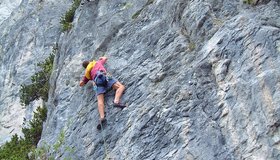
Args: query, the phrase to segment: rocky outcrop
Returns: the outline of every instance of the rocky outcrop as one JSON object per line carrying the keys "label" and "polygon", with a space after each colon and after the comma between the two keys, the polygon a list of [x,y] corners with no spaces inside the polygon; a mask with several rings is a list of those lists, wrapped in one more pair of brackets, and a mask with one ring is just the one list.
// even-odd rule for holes
{"label": "rocky outcrop", "polygon": [[[60,18],[71,4],[71,0],[59,1],[60,2],[35,0],[31,1],[27,0],[22,0],[17,8],[11,13],[10,17],[1,23],[0,24],[0,65],[1,69],[0,74],[0,145],[4,142],[10,139],[11,136],[16,133],[21,135],[21,129],[24,118],[27,120],[31,118],[33,110],[40,105],[42,105],[42,101],[35,102],[29,106],[23,106],[20,102],[19,95],[20,85],[25,84],[30,84],[31,80],[30,78],[39,68],[36,64],[45,60],[51,52],[53,47],[58,41],[60,34]],[[9,1],[4,0],[1,5],[6,4],[4,8],[11,5],[18,1]],[[0,11],[1,20],[4,18]]]}
{"label": "rocky outcrop", "polygon": [[21,2],[21,0],[16,0],[12,1],[6,0],[2,0],[0,3],[0,24],[9,17],[13,10],[15,10],[15,8],[17,8]]}
{"label": "rocky outcrop", "polygon": [[[233,1],[199,0],[192,1],[178,0],[174,1],[162,0],[146,0],[134,1],[112,0],[108,1],[96,0],[89,2],[85,2],[76,12],[72,29],[59,35],[58,24],[55,32],[51,32],[54,36],[47,36],[51,41],[57,39],[58,52],[55,59],[55,68],[52,75],[50,95],[47,105],[49,110],[39,147],[49,148],[47,154],[57,159],[69,158],[74,159],[201,159],[279,159],[279,82],[280,24],[280,9],[277,1],[264,1],[256,6],[246,5],[237,0]],[[112,106],[114,92],[108,92],[106,98],[106,107],[108,126],[101,132],[96,129],[98,118],[97,103],[90,83],[82,88],[77,85],[83,73],[81,62],[87,59],[94,59],[104,55],[109,58],[107,65],[108,70],[126,86],[126,90],[122,100],[128,104],[127,108],[121,110]],[[7,59],[9,53],[4,46],[3,53],[2,59]],[[1,38],[1,44],[11,44]],[[42,48],[42,55],[50,53]],[[43,8],[47,10],[51,8],[46,4]],[[26,59],[31,62],[34,56]],[[10,66],[6,62],[1,66]],[[10,93],[19,93],[15,91]]]}

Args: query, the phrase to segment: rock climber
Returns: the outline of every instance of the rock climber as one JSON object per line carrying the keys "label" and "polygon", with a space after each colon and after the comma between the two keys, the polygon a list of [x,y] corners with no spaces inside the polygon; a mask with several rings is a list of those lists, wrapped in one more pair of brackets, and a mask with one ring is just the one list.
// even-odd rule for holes
{"label": "rock climber", "polygon": [[98,108],[100,119],[100,121],[97,127],[100,131],[101,127],[102,127],[106,125],[105,113],[105,109],[104,96],[107,90],[113,89],[116,90],[115,96],[113,101],[113,105],[114,107],[118,107],[122,109],[127,106],[124,106],[126,105],[120,103],[120,100],[123,93],[126,87],[117,80],[107,73],[107,72],[104,66],[107,60],[107,57],[100,57],[98,61],[92,60],[94,61],[85,61],[81,64],[85,69],[85,74],[80,82],[80,86],[84,86],[88,81],[92,80],[96,92],[97,98]]}

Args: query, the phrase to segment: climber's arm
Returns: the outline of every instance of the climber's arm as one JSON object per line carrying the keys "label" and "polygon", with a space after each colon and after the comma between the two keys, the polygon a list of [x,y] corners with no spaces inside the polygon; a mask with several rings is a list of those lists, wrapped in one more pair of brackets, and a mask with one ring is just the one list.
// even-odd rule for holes
{"label": "climber's arm", "polygon": [[108,58],[106,57],[100,57],[99,60],[102,64],[103,66],[105,64]]}
{"label": "climber's arm", "polygon": [[83,80],[81,80],[79,85],[82,86],[83,86],[89,81],[84,75],[82,79]]}

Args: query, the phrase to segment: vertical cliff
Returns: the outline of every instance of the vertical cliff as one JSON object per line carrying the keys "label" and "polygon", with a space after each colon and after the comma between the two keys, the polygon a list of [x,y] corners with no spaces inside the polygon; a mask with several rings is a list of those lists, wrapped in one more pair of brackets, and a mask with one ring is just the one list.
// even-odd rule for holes
{"label": "vertical cliff", "polygon": [[[1,26],[0,43],[1,77],[0,82],[1,96],[1,109],[6,117],[0,124],[9,124],[6,119],[12,117],[10,109],[23,112],[27,109],[20,110],[18,94],[19,85],[31,81],[27,78],[35,72],[34,63],[48,56],[53,45],[57,46],[53,72],[50,83],[49,99],[47,103],[48,113],[39,147],[49,149],[45,151],[48,156],[57,159],[152,159],[260,159],[280,159],[279,142],[280,101],[279,84],[280,76],[279,69],[280,37],[280,8],[278,0],[264,1],[254,1],[254,5],[244,3],[238,0],[229,1],[205,0],[178,0],[174,1],[162,0],[100,0],[84,1],[76,11],[72,29],[63,33],[59,28],[59,20],[69,7],[72,1],[22,1],[19,8]],[[98,116],[96,99],[90,83],[82,88],[77,85],[83,73],[82,60],[94,59],[104,55],[109,58],[106,66],[111,73],[127,87],[122,100],[128,104],[127,108],[121,110],[112,106],[114,91],[107,92],[106,107],[108,126],[101,132],[97,130]],[[27,107],[37,106],[33,104]]]}
{"label": "vertical cliff", "polygon": [[[20,85],[25,84],[31,84],[31,76],[40,69],[36,64],[43,61],[48,57],[52,50],[52,47],[57,43],[60,36],[60,18],[71,4],[71,0],[65,1],[47,1],[35,0],[31,1],[27,0],[17,1],[9,1],[5,0],[1,3],[0,16],[1,14],[0,23],[0,64],[1,68],[0,75],[0,144],[10,139],[11,135],[16,134],[14,133],[20,134],[24,116],[28,121],[31,117],[32,111],[42,103],[40,100],[33,103],[28,106],[23,106],[20,102],[19,95]],[[7,19],[8,12],[10,15]]]}

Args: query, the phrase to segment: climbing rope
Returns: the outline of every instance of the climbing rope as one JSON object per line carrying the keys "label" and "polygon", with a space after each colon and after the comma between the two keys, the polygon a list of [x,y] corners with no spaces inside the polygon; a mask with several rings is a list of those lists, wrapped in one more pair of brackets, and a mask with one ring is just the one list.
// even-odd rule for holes
{"label": "climbing rope", "polygon": [[109,160],[108,156],[107,158],[108,154],[107,145],[105,139],[105,137],[103,133],[104,129],[103,128],[102,122],[100,122],[101,126],[101,132],[103,140],[104,147],[105,153],[105,158],[103,159],[107,160],[108,159]]}

